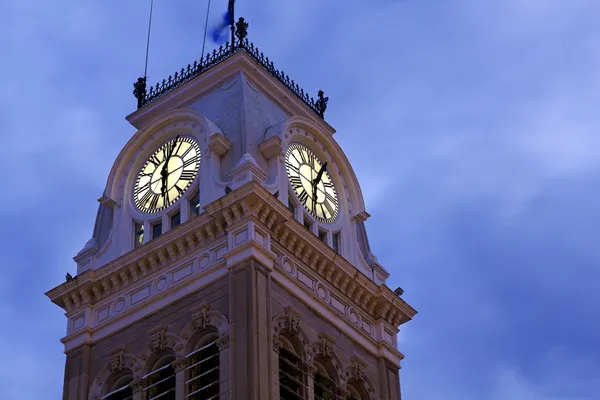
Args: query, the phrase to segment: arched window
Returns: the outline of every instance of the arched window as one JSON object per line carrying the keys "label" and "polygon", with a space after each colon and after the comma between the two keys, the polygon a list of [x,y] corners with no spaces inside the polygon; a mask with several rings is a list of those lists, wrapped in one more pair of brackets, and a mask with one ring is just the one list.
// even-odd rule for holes
{"label": "arched window", "polygon": [[133,398],[132,389],[128,386],[133,380],[133,376],[129,371],[115,379],[108,391],[109,392],[100,399],[105,400],[130,400]]}
{"label": "arched window", "polygon": [[368,397],[364,397],[361,393],[361,391],[357,389],[354,385],[348,383],[347,388],[347,389],[349,393],[346,398],[346,400],[368,400]]}
{"label": "arched window", "polygon": [[175,356],[171,354],[167,354],[159,359],[154,365],[152,372],[151,372],[144,377],[146,380],[146,384],[144,389],[145,399],[150,400],[158,399],[165,400],[175,400],[175,375],[172,363],[175,359]]}
{"label": "arched window", "polygon": [[314,391],[314,400],[339,400],[343,399],[342,392],[335,382],[336,376],[331,364],[328,360],[318,359],[313,362],[313,363],[316,368],[313,387]]}
{"label": "arched window", "polygon": [[199,342],[197,349],[193,351],[186,357],[188,361],[188,366],[186,369],[186,400],[201,400],[218,399],[219,393],[220,369],[219,350],[216,337],[211,335]]}
{"label": "arched window", "polygon": [[282,336],[279,339],[281,343],[281,347],[279,351],[279,370],[280,400],[291,400],[304,399],[306,394],[306,373],[304,363],[301,357],[297,354],[291,341]]}

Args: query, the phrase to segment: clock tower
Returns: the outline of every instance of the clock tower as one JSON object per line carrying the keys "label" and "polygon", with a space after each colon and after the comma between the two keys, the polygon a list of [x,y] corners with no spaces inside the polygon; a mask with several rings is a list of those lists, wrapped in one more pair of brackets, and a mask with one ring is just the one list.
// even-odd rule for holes
{"label": "clock tower", "polygon": [[115,160],[101,198],[92,237],[75,257],[78,273],[46,295],[66,312],[64,400],[235,399],[400,400],[399,367],[403,356],[397,347],[398,326],[410,320],[417,312],[401,298],[402,290],[391,291],[386,285],[388,274],[370,251],[364,223],[367,218],[360,187],[349,162],[334,138],[334,130],[324,119],[328,99],[320,91],[315,101],[279,70],[246,37],[247,26],[242,17],[236,24],[236,39],[148,89],[143,77],[134,86],[139,108],[126,118],[137,130]]}

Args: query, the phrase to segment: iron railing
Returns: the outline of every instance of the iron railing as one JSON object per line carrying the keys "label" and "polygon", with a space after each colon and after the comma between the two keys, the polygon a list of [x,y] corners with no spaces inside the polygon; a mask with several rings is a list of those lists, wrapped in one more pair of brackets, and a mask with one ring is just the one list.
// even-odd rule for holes
{"label": "iron railing", "polygon": [[272,61],[266,56],[246,38],[248,25],[242,17],[236,22],[235,33],[238,40],[232,44],[228,42],[212,52],[184,68],[148,89],[146,77],[140,77],[134,85],[133,93],[137,100],[138,109],[143,107],[179,87],[240,51],[246,51],[251,57],[284,85],[318,115],[322,118],[327,107],[328,97],[324,97],[323,91],[319,90],[317,100],[310,96],[282,71],[275,68]]}

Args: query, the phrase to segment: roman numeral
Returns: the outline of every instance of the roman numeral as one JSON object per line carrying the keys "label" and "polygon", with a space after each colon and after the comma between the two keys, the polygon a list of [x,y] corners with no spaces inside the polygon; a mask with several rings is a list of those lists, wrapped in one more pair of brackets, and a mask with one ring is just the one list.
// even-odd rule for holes
{"label": "roman numeral", "polygon": [[169,191],[166,191],[165,196],[165,201],[164,199],[165,204],[169,204],[170,203],[169,196]]}
{"label": "roman numeral", "polygon": [[137,195],[143,191],[143,190],[148,189],[149,189],[150,182],[149,182],[145,184],[145,185],[137,187],[135,190],[135,194]]}
{"label": "roman numeral", "polygon": [[153,196],[151,200],[150,199],[150,204],[149,208],[153,209],[156,208],[159,199],[159,195],[154,194],[154,198]]}
{"label": "roman numeral", "polygon": [[296,176],[292,176],[291,178],[290,176],[290,181],[292,185],[295,189],[302,187],[302,182],[300,178]]}
{"label": "roman numeral", "polygon": [[179,184],[176,184],[175,187],[179,194],[180,195],[182,195],[184,192],[184,190],[177,185]]}
{"label": "roman numeral", "polygon": [[289,169],[293,170],[295,173],[299,174],[300,172],[299,167],[296,166],[288,162],[288,164],[287,164]]}
{"label": "roman numeral", "polygon": [[337,203],[337,199],[331,195],[329,191],[328,190],[325,194],[326,200],[328,200],[334,204]]}
{"label": "roman numeral", "polygon": [[144,207],[154,193],[150,190],[148,189],[144,194],[139,200],[139,205]]}
{"label": "roman numeral", "polygon": [[327,215],[323,206],[323,203],[320,203],[319,205],[321,209],[321,213],[323,217],[323,218],[327,218]]}
{"label": "roman numeral", "polygon": [[197,162],[198,158],[197,154],[196,156],[193,157],[183,162],[183,168],[187,167],[188,166],[193,165]]}
{"label": "roman numeral", "polygon": [[195,176],[195,172],[193,171],[183,171],[180,177],[181,180],[191,181],[193,180]]}
{"label": "roman numeral", "polygon": [[299,153],[303,163],[307,163],[308,162],[306,156],[306,152],[304,151],[299,151]]}
{"label": "roman numeral", "polygon": [[182,158],[182,159],[186,157],[193,148],[194,147],[190,146],[185,150],[186,151],[179,156]]}
{"label": "roman numeral", "polygon": [[298,197],[300,201],[303,205],[306,205],[306,202],[308,198],[309,197],[307,192],[303,189],[301,193],[298,196]]}
{"label": "roman numeral", "polygon": [[323,204],[331,216],[333,216],[335,215],[335,211],[331,203],[329,203],[331,202],[326,200]]}
{"label": "roman numeral", "polygon": [[297,152],[299,151],[295,151],[291,153],[291,154],[298,164],[302,164],[303,163],[299,160],[298,159],[296,156],[296,152]]}
{"label": "roman numeral", "polygon": [[328,181],[327,182],[323,182],[323,184],[325,188],[329,188],[333,189],[333,185],[332,182]]}
{"label": "roman numeral", "polygon": [[148,161],[156,166],[158,166],[161,162],[161,161],[157,156],[157,152],[150,157]]}

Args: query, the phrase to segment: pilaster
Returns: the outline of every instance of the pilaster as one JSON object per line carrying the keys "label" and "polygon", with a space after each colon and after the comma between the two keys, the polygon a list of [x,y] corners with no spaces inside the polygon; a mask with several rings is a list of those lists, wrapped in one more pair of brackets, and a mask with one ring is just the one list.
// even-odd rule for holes
{"label": "pilaster", "polygon": [[270,330],[271,321],[270,312],[270,270],[257,261],[251,259],[230,267],[230,283],[231,347],[231,363],[232,381],[231,398],[238,400],[265,400],[271,398],[269,383],[271,364],[270,356],[272,349]]}

